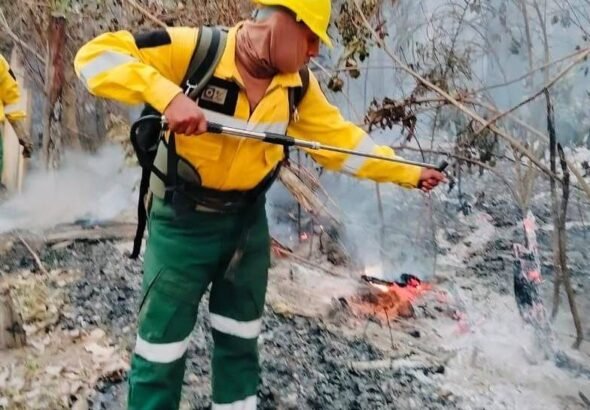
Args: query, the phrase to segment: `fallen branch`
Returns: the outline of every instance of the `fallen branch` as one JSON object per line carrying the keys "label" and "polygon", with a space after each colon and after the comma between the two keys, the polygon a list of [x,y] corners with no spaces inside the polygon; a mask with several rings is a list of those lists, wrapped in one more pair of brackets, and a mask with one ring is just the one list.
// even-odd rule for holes
{"label": "fallen branch", "polygon": [[444,365],[437,363],[427,363],[423,361],[416,360],[412,360],[405,358],[401,358],[397,359],[389,359],[366,361],[358,361],[350,362],[346,365],[352,370],[359,371],[382,370],[386,369],[396,371],[394,372],[412,371],[419,370],[430,373],[444,373],[445,369]]}
{"label": "fallen branch", "polygon": [[87,229],[81,228],[78,226],[71,227],[69,230],[46,233],[45,236],[45,243],[49,245],[62,242],[71,241],[94,241],[107,240],[130,239],[135,237],[136,224],[124,223],[124,224],[102,227],[98,227]]}
{"label": "fallen branch", "polygon": [[21,242],[27,249],[32,256],[34,258],[35,262],[40,270],[44,275],[48,275],[48,272],[43,265],[38,255],[34,251],[23,237],[19,234],[16,235]]}

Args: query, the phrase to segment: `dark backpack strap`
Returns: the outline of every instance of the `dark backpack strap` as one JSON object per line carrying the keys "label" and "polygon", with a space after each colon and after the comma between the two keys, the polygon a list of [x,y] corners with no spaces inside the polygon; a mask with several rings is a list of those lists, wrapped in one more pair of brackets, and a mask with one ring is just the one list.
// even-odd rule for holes
{"label": "dark backpack strap", "polygon": [[[194,100],[198,97],[199,93],[211,78],[225,48],[226,32],[220,28],[204,26],[200,29],[196,47],[191,58],[191,62],[183,80],[183,90],[185,94]],[[168,148],[168,159],[166,175],[166,189],[165,202],[170,203],[175,195],[183,195],[176,190],[178,183],[178,156],[176,151],[174,134],[170,132]]]}
{"label": "dark backpack strap", "polygon": [[[137,224],[132,251],[129,257],[134,260],[139,256],[143,235],[147,222],[147,212],[145,200],[146,200],[149,188],[150,175],[153,170],[152,148],[155,151],[158,142],[161,126],[151,120],[142,123],[136,122],[131,126],[131,141],[134,147],[141,169],[141,177],[138,196],[137,211]],[[141,116],[143,118],[150,116],[159,116],[160,113],[150,105],[146,105],[142,111]],[[139,131],[140,126],[147,127],[147,130]],[[154,134],[158,134],[157,139],[151,137],[149,137]],[[148,145],[151,146],[146,150]]]}
{"label": "dark backpack strap", "polygon": [[305,95],[309,86],[309,71],[307,65],[298,71],[301,79],[302,86],[290,87],[288,91],[289,107],[289,122],[293,121],[297,121],[298,117],[298,107]]}
{"label": "dark backpack strap", "polygon": [[[185,94],[195,99],[212,76],[225,48],[227,33],[226,28],[206,27],[200,29],[194,51],[186,73],[181,85]],[[144,201],[148,192],[150,175],[154,170],[153,166],[142,166],[142,174],[140,184],[137,210],[138,216],[138,221],[133,248],[130,258],[134,259],[139,256],[143,236],[147,222],[147,212]],[[177,167],[169,167],[165,181],[167,193],[172,191],[177,182]],[[171,154],[172,158],[169,158],[168,165],[178,163],[175,149]],[[157,176],[162,179],[162,173],[158,171]],[[174,194],[169,194],[167,200]]]}
{"label": "dark backpack strap", "polygon": [[134,239],[133,248],[129,258],[136,259],[139,255],[144,232],[147,222],[147,213],[146,206],[144,202],[148,191],[149,185],[150,168],[142,168],[142,172],[139,190],[139,197],[137,207],[138,222]]}
{"label": "dark backpack strap", "polygon": [[[298,120],[298,107],[305,95],[309,87],[309,82],[310,76],[308,67],[305,66],[299,70],[299,74],[301,79],[302,86],[290,87],[288,90],[289,116],[289,123]],[[285,154],[283,162],[288,164],[289,156],[289,147],[284,145],[284,154]]]}
{"label": "dark backpack strap", "polygon": [[193,53],[189,67],[182,82],[184,92],[195,101],[200,92],[213,75],[216,67],[224,51],[227,38],[227,29],[220,27],[212,27],[204,26],[199,31],[197,45]]}
{"label": "dark backpack strap", "polygon": [[[205,26],[200,29],[196,47],[191,58],[191,62],[183,80],[183,92],[192,99],[196,100],[200,92],[213,75],[215,69],[223,53],[225,46],[226,32],[219,28]],[[179,196],[185,194],[177,188],[179,183],[178,174],[178,164],[179,158],[177,154],[174,133],[169,133],[168,154],[166,176],[166,191],[164,199],[165,203],[179,203]]]}

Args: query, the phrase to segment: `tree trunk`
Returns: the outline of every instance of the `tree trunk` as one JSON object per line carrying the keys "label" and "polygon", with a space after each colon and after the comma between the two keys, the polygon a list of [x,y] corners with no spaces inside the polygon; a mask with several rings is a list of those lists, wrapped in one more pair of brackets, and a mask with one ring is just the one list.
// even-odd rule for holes
{"label": "tree trunk", "polygon": [[553,333],[543,303],[540,291],[541,277],[541,266],[538,253],[536,234],[536,224],[534,215],[529,211],[523,221],[525,244],[515,244],[513,249],[515,258],[513,266],[514,289],[517,306],[524,321],[532,325],[540,345],[544,350],[545,356],[549,359],[554,358],[556,353]]}
{"label": "tree trunk", "polygon": [[[63,131],[65,135],[64,146],[77,149],[81,149],[81,142],[79,136],[79,129],[77,119],[77,94],[75,85],[70,83],[64,86],[63,95]],[[73,69],[73,65],[69,64],[65,68],[65,72],[66,78],[75,78],[75,74]]]}
{"label": "tree trunk", "polygon": [[569,197],[569,186],[570,176],[562,147],[558,143],[558,150],[560,159],[560,163],[563,173],[563,186],[561,208],[559,219],[558,240],[561,271],[561,280],[566,291],[571,312],[576,330],[576,340],[573,347],[578,349],[583,339],[583,332],[579,315],[570,278],[569,271],[567,267],[566,236],[566,223],[567,209]]}
{"label": "tree trunk", "polygon": [[[554,178],[550,178],[551,205],[554,228],[552,234],[553,262],[554,268],[554,289],[553,296],[552,319],[556,316],[558,312],[560,301],[560,284],[562,275],[561,271],[559,237],[559,205],[557,195],[557,183]],[[549,137],[550,166],[551,172],[556,173],[556,156],[557,148],[556,133],[554,123],[554,111],[549,92],[549,90],[544,91],[546,101],[547,117],[547,126]]]}
{"label": "tree trunk", "polygon": [[0,290],[0,350],[23,347],[26,343],[26,339],[21,320],[18,314],[13,307],[12,301],[8,289]]}
{"label": "tree trunk", "polygon": [[48,52],[45,74],[45,93],[46,101],[43,116],[43,152],[47,169],[56,169],[59,165],[62,146],[61,133],[61,120],[63,108],[62,103],[62,94],[64,83],[64,54],[66,37],[65,32],[66,24],[66,20],[63,15],[51,14],[48,30]]}

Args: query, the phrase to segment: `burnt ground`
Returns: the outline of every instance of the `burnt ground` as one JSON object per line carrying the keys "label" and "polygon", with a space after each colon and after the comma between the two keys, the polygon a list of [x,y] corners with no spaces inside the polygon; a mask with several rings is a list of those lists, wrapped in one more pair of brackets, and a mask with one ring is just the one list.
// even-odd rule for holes
{"label": "burnt ground", "polygon": [[[369,370],[357,371],[346,366],[349,361],[365,361],[385,358],[387,354],[361,338],[352,338],[328,329],[321,319],[313,319],[292,315],[288,317],[277,315],[268,308],[264,319],[261,337],[262,382],[259,391],[260,409],[312,409],[335,408],[358,409],[457,409],[457,398],[437,388],[433,381],[445,375],[422,371]],[[65,248],[55,250],[44,248],[38,254],[47,269],[62,268],[77,269],[85,274],[82,279],[68,285],[69,314],[61,317],[58,326],[68,329],[89,329],[100,327],[119,345],[130,351],[134,342],[136,312],[141,279],[141,264],[123,256],[112,242],[76,242]],[[188,408],[200,409],[209,407],[209,354],[212,344],[207,317],[203,313],[207,305],[204,299],[188,353],[184,392]],[[92,409],[124,409],[126,386],[124,382],[116,384],[104,384],[97,387],[97,395],[90,400]],[[27,250],[18,243],[14,243],[12,250],[3,256],[3,270],[9,272],[25,268],[34,269],[34,262]]]}
{"label": "burnt ground", "polygon": [[[437,371],[380,369],[358,371],[346,366],[349,361],[366,361],[387,358],[389,354],[362,337],[353,337],[326,324],[325,319],[277,314],[267,306],[261,337],[262,380],[258,394],[261,409],[322,409],[327,408],[360,409],[483,409],[492,408],[467,398],[468,392],[454,391],[445,385],[446,375],[443,368]],[[53,249],[37,245],[39,256],[47,269],[62,268],[80,270],[83,278],[67,285],[69,312],[61,316],[57,326],[68,329],[83,329],[102,328],[118,346],[130,353],[134,342],[136,313],[141,280],[141,263],[126,258],[117,242],[73,242]],[[512,290],[511,246],[520,236],[517,224],[518,216],[514,208],[504,203],[489,203],[473,211],[489,213],[493,225],[503,233],[488,240],[482,249],[474,249],[463,268],[455,273],[475,287],[485,288],[487,292],[510,297]],[[182,409],[200,409],[209,407],[209,356],[212,344],[204,301],[188,352]],[[581,298],[585,286],[590,286],[587,267],[589,255],[584,243],[590,228],[574,228],[570,234],[572,254],[572,273],[577,291]],[[125,409],[126,382],[118,383],[100,383],[89,403],[91,409]],[[2,254],[0,269],[6,275],[25,269],[36,271],[35,262],[23,245],[16,241]],[[449,242],[462,243],[473,228],[464,228],[452,212],[444,217],[454,224],[448,235]],[[544,258],[545,288],[549,294],[551,287],[550,276],[552,269],[550,258]],[[551,240],[549,233],[541,229],[538,240],[545,253]],[[547,213],[538,209],[540,226]],[[496,408],[512,408],[501,403]],[[462,286],[468,293],[470,286]],[[576,405],[564,408],[577,409]]]}

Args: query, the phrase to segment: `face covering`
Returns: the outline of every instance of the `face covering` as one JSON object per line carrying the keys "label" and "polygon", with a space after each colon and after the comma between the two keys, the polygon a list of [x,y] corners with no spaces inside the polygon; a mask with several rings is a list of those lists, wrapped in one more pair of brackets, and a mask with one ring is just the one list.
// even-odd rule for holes
{"label": "face covering", "polygon": [[299,24],[291,14],[282,10],[277,10],[264,20],[260,21],[246,21],[238,31],[236,41],[236,57],[253,78],[269,78],[279,73],[293,73],[298,71],[305,62],[305,46],[302,42],[301,28]]}

